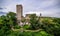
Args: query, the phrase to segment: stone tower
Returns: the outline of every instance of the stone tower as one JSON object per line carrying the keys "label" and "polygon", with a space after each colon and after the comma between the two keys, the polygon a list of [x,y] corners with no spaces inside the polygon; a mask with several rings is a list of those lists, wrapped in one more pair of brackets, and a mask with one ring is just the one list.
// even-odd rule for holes
{"label": "stone tower", "polygon": [[16,5],[16,9],[17,15],[17,23],[20,24],[21,24],[22,15],[23,9],[22,5]]}

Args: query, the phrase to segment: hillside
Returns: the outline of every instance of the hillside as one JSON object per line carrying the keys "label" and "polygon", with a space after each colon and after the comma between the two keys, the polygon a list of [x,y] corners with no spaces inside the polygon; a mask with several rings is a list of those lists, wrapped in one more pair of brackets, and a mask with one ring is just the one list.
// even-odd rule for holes
{"label": "hillside", "polygon": [[[7,13],[6,15],[0,16],[0,36],[60,36],[60,18],[54,18],[54,17],[38,17],[38,18],[36,17],[36,15],[33,15],[30,17],[30,21],[29,22],[32,25],[26,25],[26,23],[24,23],[25,22],[25,20],[23,20],[24,21],[23,23],[25,24],[25,25],[23,25],[22,27],[21,26],[19,26],[19,24],[17,23],[17,19],[16,19],[16,13],[11,12]],[[36,19],[37,18],[37,19]]]}

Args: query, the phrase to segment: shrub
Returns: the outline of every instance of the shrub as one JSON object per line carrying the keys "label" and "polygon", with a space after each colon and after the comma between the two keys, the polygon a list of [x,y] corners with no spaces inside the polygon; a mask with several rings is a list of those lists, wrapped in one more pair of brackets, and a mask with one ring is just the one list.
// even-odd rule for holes
{"label": "shrub", "polygon": [[18,26],[20,25],[16,25],[15,24],[14,29],[18,29],[22,27]]}
{"label": "shrub", "polygon": [[25,29],[29,29],[30,25],[24,25],[23,28]]}

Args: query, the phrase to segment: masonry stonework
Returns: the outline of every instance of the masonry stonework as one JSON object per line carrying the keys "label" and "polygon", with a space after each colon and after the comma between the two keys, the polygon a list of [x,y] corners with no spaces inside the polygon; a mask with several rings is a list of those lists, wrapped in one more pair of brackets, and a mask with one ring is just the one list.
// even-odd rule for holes
{"label": "masonry stonework", "polygon": [[23,8],[22,5],[16,5],[16,6],[17,18],[18,24],[22,23],[21,22],[23,12]]}

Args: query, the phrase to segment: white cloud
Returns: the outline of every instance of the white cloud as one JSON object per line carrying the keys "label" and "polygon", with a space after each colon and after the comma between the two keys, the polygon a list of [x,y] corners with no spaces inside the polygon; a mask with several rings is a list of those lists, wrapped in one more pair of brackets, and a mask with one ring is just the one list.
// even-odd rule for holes
{"label": "white cloud", "polygon": [[[44,15],[42,16],[58,16],[57,12],[58,14],[60,11],[59,9],[60,9],[60,8],[58,8],[57,9],[58,4],[57,6],[58,2],[58,0],[7,0],[5,1],[1,4],[2,6],[7,8],[7,9],[3,11],[7,11],[5,12],[10,11],[16,12],[16,5],[18,4],[22,4],[23,6],[23,15],[25,15],[27,13],[32,13],[32,12],[37,14],[37,16],[40,12]],[[60,4],[59,3],[59,5],[60,5]],[[3,6],[3,5],[4,5],[5,6]]]}

